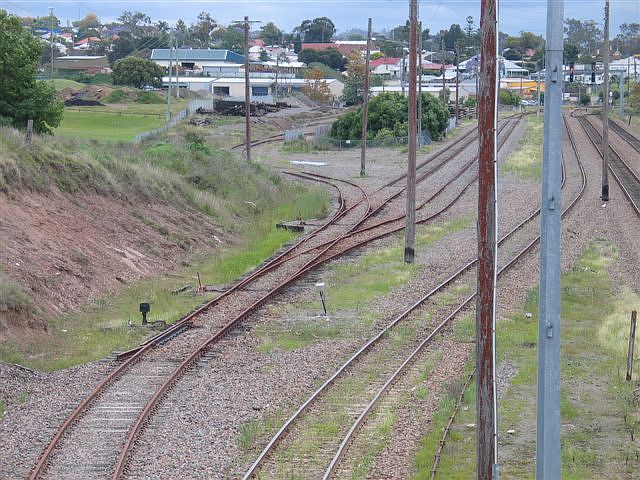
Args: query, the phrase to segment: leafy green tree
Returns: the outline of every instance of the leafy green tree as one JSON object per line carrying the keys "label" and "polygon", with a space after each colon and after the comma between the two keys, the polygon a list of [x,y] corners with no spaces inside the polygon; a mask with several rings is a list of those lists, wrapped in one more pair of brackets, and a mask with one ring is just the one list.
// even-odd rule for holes
{"label": "leafy green tree", "polygon": [[314,63],[322,63],[333,69],[343,71],[347,62],[347,61],[336,48],[329,48],[322,51],[311,49],[303,49],[298,55],[299,61],[309,64]]}
{"label": "leafy green tree", "polygon": [[[392,135],[398,137],[407,136],[408,112],[408,101],[406,97],[396,92],[384,92],[371,99],[369,103],[368,126],[368,138],[386,138]],[[435,140],[441,138],[448,124],[449,112],[436,97],[429,94],[423,94],[421,99],[422,105],[422,112],[421,127]],[[331,137],[343,140],[360,138],[361,133],[362,117],[361,108],[342,115],[334,123],[330,132]]]}
{"label": "leafy green tree", "polygon": [[500,90],[499,95],[499,100],[501,105],[516,105],[516,106],[520,104],[520,98],[518,94],[509,90]]}
{"label": "leafy green tree", "polygon": [[131,53],[135,50],[135,45],[133,40],[128,32],[122,32],[117,39],[113,42],[111,51],[108,52],[107,55],[110,65],[112,65],[118,60],[125,57]]}
{"label": "leafy green tree", "polygon": [[123,11],[122,15],[118,17],[118,21],[124,25],[134,38],[135,37],[141,35],[143,31],[143,27],[151,24],[151,20],[148,15],[142,12],[138,11],[134,12],[128,11]]}
{"label": "leafy green tree", "polygon": [[575,62],[578,60],[579,52],[580,50],[578,46],[570,43],[565,42],[564,47],[564,63]]}
{"label": "leafy green tree", "polygon": [[351,51],[348,57],[347,76],[345,82],[345,86],[343,90],[342,101],[344,101],[346,105],[354,105],[362,103],[364,99],[364,86],[365,64],[361,54],[357,51]]}
{"label": "leafy green tree", "polygon": [[319,17],[312,20],[305,20],[297,27],[293,30],[303,35],[305,43],[322,43],[331,42],[332,38],[336,31],[335,25],[333,23],[328,17]]}
{"label": "leafy green tree", "polygon": [[61,101],[57,98],[53,84],[36,80],[37,67],[42,54],[43,44],[22,27],[20,20],[15,15],[10,15],[4,10],[0,10],[0,50],[2,54],[0,58],[0,124],[12,124],[19,128],[25,128],[29,118],[33,119],[35,131],[49,133],[61,122],[64,107]]}
{"label": "leafy green tree", "polygon": [[632,112],[636,114],[640,114],[640,82],[632,82],[630,86],[629,107]]}
{"label": "leafy green tree", "polygon": [[163,69],[153,61],[147,59],[136,57],[126,57],[115,62],[113,66],[112,77],[114,85],[126,85],[141,88],[146,85],[161,86],[161,81],[163,73]]}
{"label": "leafy green tree", "polygon": [[94,30],[100,27],[100,21],[95,13],[88,13],[83,19],[73,22],[74,27],[78,28],[80,35],[87,31],[90,30],[96,31]]}
{"label": "leafy green tree", "polygon": [[244,35],[240,28],[233,26],[231,26],[225,30],[221,37],[221,42],[220,44],[221,48],[229,50],[239,54],[244,55]]}
{"label": "leafy green tree", "polygon": [[269,22],[260,28],[260,38],[264,41],[266,45],[279,45],[282,40],[283,33],[273,22]]}

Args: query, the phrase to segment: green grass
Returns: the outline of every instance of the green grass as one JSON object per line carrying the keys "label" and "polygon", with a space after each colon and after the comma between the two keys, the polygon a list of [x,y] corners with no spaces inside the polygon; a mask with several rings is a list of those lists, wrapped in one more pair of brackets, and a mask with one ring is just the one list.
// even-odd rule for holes
{"label": "green grass", "polygon": [[87,85],[72,80],[55,78],[57,79],[53,79],[55,90],[59,91],[63,90],[67,88],[80,89],[84,88]]}
{"label": "green grass", "polygon": [[[640,431],[640,414],[631,391],[637,383],[638,373],[634,374],[634,382],[625,382],[627,340],[630,310],[640,304],[638,294],[624,286],[618,294],[614,290],[606,268],[619,259],[616,248],[610,244],[598,241],[591,244],[583,253],[575,268],[562,276],[562,389],[561,393],[562,437],[562,478],[566,480],[589,478],[627,478],[640,468],[640,462],[637,457],[638,439],[631,441],[631,433]],[[536,288],[529,292],[522,313],[500,321],[497,335],[498,363],[510,362],[517,371],[500,401],[498,414],[501,434],[501,477],[516,479],[533,479],[535,470],[535,447],[538,314],[538,293]],[[475,421],[474,399],[465,399],[469,408],[460,412],[446,446],[438,474],[440,478],[463,479],[475,477],[475,431],[464,426]],[[441,423],[436,422],[432,431],[424,440],[424,447],[416,458],[417,478],[427,478],[439,436]],[[445,417],[452,408],[445,403],[437,415]],[[516,430],[514,435],[505,434],[508,429]]]}
{"label": "green grass", "polygon": [[527,119],[527,130],[520,144],[519,149],[513,152],[503,166],[502,171],[514,173],[526,179],[540,180],[542,171],[542,150],[543,128],[543,121],[542,117],[529,116]]}
{"label": "green grass", "polygon": [[[32,148],[24,148],[24,136],[12,129],[1,129],[2,153],[0,157],[0,190],[8,195],[24,190],[47,192],[55,187],[76,201],[75,195],[87,192],[118,198],[127,212],[177,245],[188,249],[191,241],[166,222],[158,223],[152,215],[137,209],[136,205],[152,203],[167,204],[176,208],[203,213],[233,241],[206,254],[186,259],[181,270],[170,275],[148,279],[124,286],[113,295],[97,299],[79,313],[49,320],[54,336],[34,344],[16,345],[6,342],[0,345],[0,358],[49,370],[58,369],[103,357],[113,351],[132,347],[150,333],[146,329],[126,329],[127,320],[139,321],[138,304],[144,301],[152,304],[150,319],[172,323],[211,296],[172,295],[171,292],[187,284],[196,285],[198,272],[204,284],[225,284],[252,269],[293,237],[290,232],[276,228],[276,222],[304,218],[319,218],[327,215],[329,198],[326,192],[284,182],[274,173],[259,165],[237,160],[231,153],[206,146],[193,150],[190,144],[201,141],[196,133],[188,138],[171,137],[173,142],[135,145],[104,144],[47,137],[34,137]],[[32,303],[23,291],[8,282],[1,282],[0,300],[16,311],[31,308]],[[75,251],[70,254],[75,263],[86,264],[88,258],[82,251]]]}
{"label": "green grass", "polygon": [[137,134],[161,127],[165,123],[165,119],[161,116],[134,115],[130,114],[122,115],[114,113],[83,111],[75,111],[66,109],[60,126],[55,129],[55,134],[64,137],[93,139],[103,141],[128,141],[133,139]]}

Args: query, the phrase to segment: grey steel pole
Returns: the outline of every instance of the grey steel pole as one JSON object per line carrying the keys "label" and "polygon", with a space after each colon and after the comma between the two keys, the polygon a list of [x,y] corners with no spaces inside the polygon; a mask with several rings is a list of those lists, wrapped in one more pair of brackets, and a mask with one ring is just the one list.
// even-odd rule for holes
{"label": "grey steel pole", "polygon": [[414,263],[415,249],[415,206],[416,184],[416,157],[417,109],[416,86],[417,40],[416,36],[417,22],[417,0],[410,0],[410,21],[409,76],[408,109],[408,164],[406,198],[406,214],[404,259],[405,263],[410,264]]}
{"label": "grey steel pole", "polygon": [[403,44],[402,49],[402,61],[401,82],[401,87],[402,95],[404,98],[405,92],[405,78],[406,62],[405,58],[406,54],[405,49]]}
{"label": "grey steel pole", "polygon": [[455,125],[458,126],[459,116],[459,63],[458,46],[456,45],[455,57],[456,75],[456,79],[455,102]]}
{"label": "grey steel pole", "polygon": [[560,257],[561,224],[562,132],[563,52],[563,0],[547,0],[547,33],[545,57],[546,69],[545,92],[543,164],[541,206],[540,285],[538,341],[536,479],[541,480],[556,480],[561,478],[560,409],[560,328],[561,294],[560,276],[561,272]]}
{"label": "grey steel pole", "polygon": [[249,77],[249,49],[248,45],[249,29],[249,16],[244,16],[244,47],[245,91],[245,144],[246,158],[249,163],[251,160],[251,151],[250,128],[250,111],[251,103]]}
{"label": "grey steel pole", "polygon": [[371,30],[372,26],[371,17],[368,20],[368,29],[366,53],[365,63],[363,104],[362,131],[361,158],[361,163],[360,176],[365,176],[366,172],[365,168],[366,148],[367,127],[368,119],[369,80],[369,60],[370,52]]}
{"label": "grey steel pole", "polygon": [[609,151],[609,63],[609,51],[610,47],[609,40],[609,0],[606,0],[605,5],[604,43],[603,53],[604,63],[603,96],[603,127],[602,150],[603,161],[602,166],[602,192],[601,196],[603,201],[609,201],[609,195],[608,167]]}
{"label": "grey steel pole", "polygon": [[422,22],[420,21],[418,25],[418,61],[419,70],[418,83],[417,119],[418,138],[417,143],[419,148],[421,148],[423,144],[422,133]]}
{"label": "grey steel pole", "polygon": [[479,163],[478,196],[478,257],[476,311],[476,370],[477,374],[476,395],[477,439],[477,480],[491,480],[497,477],[497,459],[495,373],[495,351],[494,338],[495,304],[497,218],[496,191],[496,138],[497,42],[497,0],[482,0],[480,25],[481,39],[480,71],[478,104],[479,116]]}
{"label": "grey steel pole", "polygon": [[537,111],[536,116],[539,117],[541,108],[540,102],[541,98],[540,83],[540,73],[538,70],[537,75],[537,80],[536,84],[537,92]]}

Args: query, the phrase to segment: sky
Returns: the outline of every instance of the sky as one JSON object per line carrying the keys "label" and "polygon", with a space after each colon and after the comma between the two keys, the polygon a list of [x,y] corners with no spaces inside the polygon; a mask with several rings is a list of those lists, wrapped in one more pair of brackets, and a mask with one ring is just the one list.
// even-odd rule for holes
{"label": "sky", "polygon": [[[366,30],[368,16],[372,18],[373,30],[387,29],[404,23],[408,17],[408,0],[236,0],[232,1],[206,0],[148,0],[129,2],[109,0],[50,0],[45,2],[38,0],[0,0],[0,7],[20,16],[47,16],[49,7],[54,7],[54,14],[62,20],[63,25],[83,17],[88,13],[96,13],[103,22],[114,21],[123,10],[142,11],[149,15],[152,21],[164,20],[173,25],[180,17],[188,24],[194,22],[199,12],[207,11],[220,23],[225,24],[242,19],[246,15],[252,20],[260,20],[264,23],[272,21],[280,28],[288,32],[304,20],[324,16],[331,18],[339,32],[357,28]],[[503,0],[499,5],[499,30],[514,36],[523,31],[530,31],[544,36],[546,25],[546,0]],[[429,28],[432,34],[448,27],[456,22],[464,28],[466,16],[473,16],[477,28],[480,15],[480,1],[453,0],[439,1],[423,1],[419,1],[419,14],[425,28]],[[604,14],[604,0],[564,0],[565,18],[603,22]],[[618,26],[623,23],[640,23],[640,0],[611,0],[611,33],[613,38],[619,31]],[[252,28],[259,29],[259,23]]]}

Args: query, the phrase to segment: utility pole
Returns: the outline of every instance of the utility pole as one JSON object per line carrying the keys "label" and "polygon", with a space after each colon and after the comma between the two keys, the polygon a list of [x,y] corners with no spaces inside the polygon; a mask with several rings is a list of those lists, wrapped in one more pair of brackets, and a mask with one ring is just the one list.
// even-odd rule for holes
{"label": "utility pole", "polygon": [[540,72],[538,69],[537,74],[537,80],[536,84],[537,94],[537,109],[536,116],[539,117],[541,108],[540,102],[541,98],[540,81]]}
{"label": "utility pole", "polygon": [[608,167],[609,151],[609,63],[609,0],[606,0],[605,5],[604,44],[604,53],[603,51],[604,63],[603,104],[603,127],[602,150],[603,159],[602,168],[602,190],[601,197],[603,201],[609,201],[609,195]]}
{"label": "utility pole", "polygon": [[442,76],[442,99],[445,106],[446,108],[447,106],[447,100],[445,94],[446,85],[445,72],[446,68],[445,63],[446,65],[445,58],[444,42],[445,41],[441,40],[442,62],[441,70]]}
{"label": "utility pole", "polygon": [[546,62],[543,163],[541,206],[540,269],[540,285],[538,343],[537,427],[536,450],[536,479],[561,479],[560,406],[560,311],[561,307],[560,262],[561,219],[562,135],[562,95],[564,75],[563,70],[563,19],[564,15],[563,0],[547,0],[547,34],[545,54]]}
{"label": "utility pole", "polygon": [[362,130],[361,160],[360,176],[365,176],[366,172],[365,168],[366,146],[368,115],[369,84],[369,65],[370,47],[372,22],[370,17],[368,20],[368,28],[366,52],[365,64],[364,81],[363,107]]}
{"label": "utility pole", "polygon": [[497,0],[481,0],[480,38],[481,42],[479,90],[479,120],[478,129],[479,133],[478,226],[478,259],[476,309],[476,370],[477,374],[476,395],[477,439],[477,480],[492,480],[498,476],[497,451],[497,402],[495,378],[495,339],[497,260],[497,196],[496,192],[497,176],[497,57]]}
{"label": "utility pole", "polygon": [[620,89],[620,114],[622,118],[624,115],[624,73],[621,72],[620,77],[620,81],[619,85]]}
{"label": "utility pole", "polygon": [[416,88],[417,70],[416,66],[417,60],[417,37],[416,33],[417,25],[417,0],[410,0],[409,10],[410,22],[409,73],[408,114],[408,164],[406,198],[406,209],[405,240],[404,259],[405,263],[410,264],[414,263],[415,249],[415,206],[416,184],[416,157],[417,109]]}
{"label": "utility pole", "polygon": [[171,119],[172,111],[172,87],[173,65],[172,61],[173,57],[173,35],[171,35],[170,43],[169,48],[169,70],[168,72],[169,78],[167,96],[167,115],[166,113],[167,123]]}
{"label": "utility pole", "polygon": [[417,142],[420,149],[423,145],[422,130],[422,64],[422,22],[420,21],[418,25],[418,51],[419,49],[418,56],[419,75],[418,90],[417,113],[417,118],[418,138]]}
{"label": "utility pole", "polygon": [[249,77],[249,48],[248,44],[249,38],[249,16],[244,16],[244,48],[245,90],[245,142],[246,158],[249,163],[251,160],[251,151],[250,128],[250,111],[251,103]]}
{"label": "utility pole", "polygon": [[455,56],[456,78],[455,102],[455,125],[458,126],[459,116],[459,54],[458,50],[459,48],[456,43]]}
{"label": "utility pole", "polygon": [[49,7],[50,21],[50,53],[51,57],[50,62],[50,79],[53,80],[54,72],[54,49],[53,34],[54,22],[53,11],[53,7]]}

